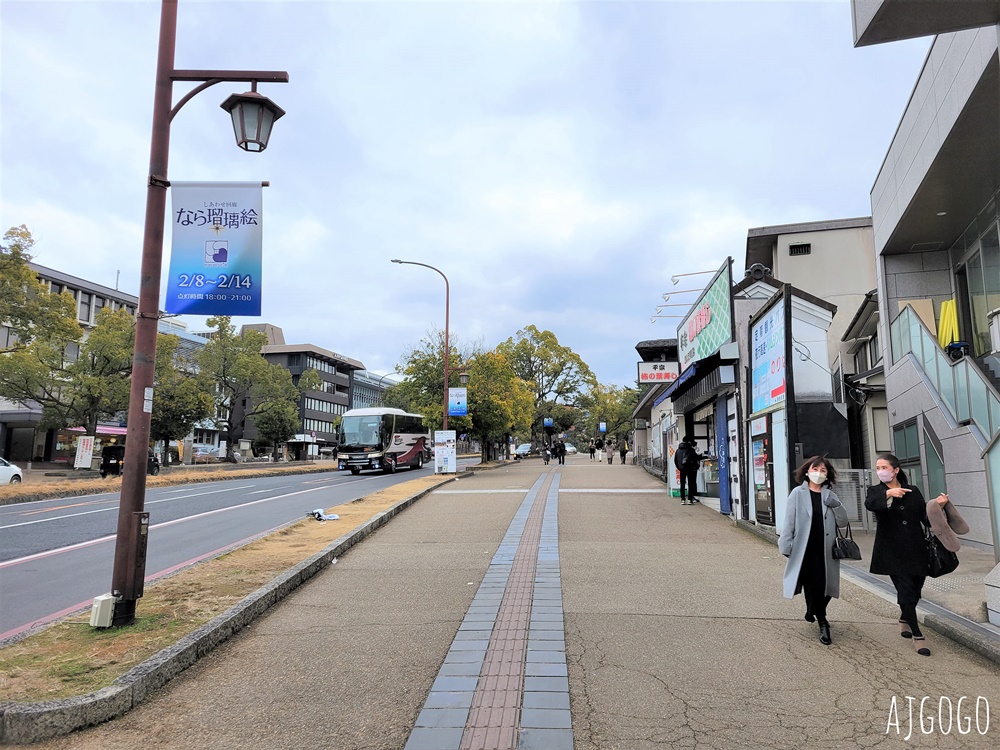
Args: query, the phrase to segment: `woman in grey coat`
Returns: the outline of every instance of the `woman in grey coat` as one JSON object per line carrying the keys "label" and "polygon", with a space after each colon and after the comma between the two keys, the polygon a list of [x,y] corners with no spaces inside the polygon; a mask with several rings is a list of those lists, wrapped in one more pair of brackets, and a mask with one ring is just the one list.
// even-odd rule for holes
{"label": "woman in grey coat", "polygon": [[809,622],[817,621],[819,625],[819,641],[828,646],[833,642],[825,610],[831,598],[839,597],[840,561],[833,558],[832,552],[837,526],[845,526],[848,522],[847,512],[831,488],[836,479],[835,469],[825,457],[813,457],[801,465],[793,476],[799,485],[789,494],[784,524],[778,543],[779,551],[788,558],[783,579],[783,594],[788,599],[802,591],[806,601],[805,619]]}

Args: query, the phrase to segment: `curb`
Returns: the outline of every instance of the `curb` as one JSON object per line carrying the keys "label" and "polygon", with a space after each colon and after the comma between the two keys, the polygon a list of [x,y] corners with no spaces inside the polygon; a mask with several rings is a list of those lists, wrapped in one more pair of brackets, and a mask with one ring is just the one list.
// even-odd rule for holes
{"label": "curb", "polygon": [[110,686],[85,695],[60,700],[29,703],[0,702],[0,744],[24,745],[59,736],[121,716],[140,704],[154,692],[222,643],[246,627],[262,614],[316,574],[330,565],[332,559],[341,556],[396,515],[439,487],[473,471],[467,469],[402,500],[374,517],[353,531],[338,538],[320,552],[289,569],[224,612],[113,681]]}
{"label": "curb", "polygon": [[[917,610],[921,623],[943,636],[977,653],[988,660],[1000,666],[1000,639],[993,629],[964,617],[924,598],[918,606]],[[841,576],[850,583],[891,603],[896,604],[895,590],[888,584],[871,574],[850,565],[841,565]],[[776,545],[778,537],[768,528],[764,529],[739,519],[733,519],[736,526],[765,540]]]}

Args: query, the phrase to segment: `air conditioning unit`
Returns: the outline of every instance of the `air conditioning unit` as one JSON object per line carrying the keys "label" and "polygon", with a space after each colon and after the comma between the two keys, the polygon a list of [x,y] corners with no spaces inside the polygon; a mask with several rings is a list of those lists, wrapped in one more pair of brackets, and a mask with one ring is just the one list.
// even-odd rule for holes
{"label": "air conditioning unit", "polygon": [[113,618],[114,608],[116,597],[110,593],[95,597],[93,601],[90,620],[90,626],[98,628],[107,628],[111,627]]}

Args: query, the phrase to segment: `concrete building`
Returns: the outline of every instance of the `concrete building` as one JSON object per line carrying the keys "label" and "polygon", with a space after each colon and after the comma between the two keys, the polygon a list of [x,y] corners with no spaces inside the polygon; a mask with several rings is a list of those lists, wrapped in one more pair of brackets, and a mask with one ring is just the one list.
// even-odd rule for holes
{"label": "concrete building", "polygon": [[[1000,561],[1000,382],[996,378],[1000,340],[1000,210],[1000,65],[998,61],[1000,2],[922,2],[917,13],[912,4],[898,0],[853,0],[854,32],[856,46],[936,34],[871,192],[881,338],[885,352],[885,385],[892,447],[913,480],[930,498],[945,490],[971,525],[962,543],[989,551]],[[1000,565],[985,581],[990,621],[1000,625]]]}
{"label": "concrete building", "polygon": [[[288,444],[291,451],[300,459],[332,452],[337,444],[336,419],[350,408],[355,373],[365,369],[361,362],[312,344],[286,344],[282,330],[271,324],[244,325],[242,330],[258,330],[266,333],[268,342],[263,348],[262,354],[267,361],[290,371],[294,384],[306,369],[315,369],[323,382],[322,390],[302,393],[298,406],[302,429]],[[240,447],[246,450],[258,436],[253,420],[249,418],[245,425]]]}
{"label": "concrete building", "polygon": [[350,399],[350,408],[361,408],[378,407],[383,405],[383,396],[386,389],[398,384],[399,380],[387,374],[380,376],[365,370],[354,371]]}

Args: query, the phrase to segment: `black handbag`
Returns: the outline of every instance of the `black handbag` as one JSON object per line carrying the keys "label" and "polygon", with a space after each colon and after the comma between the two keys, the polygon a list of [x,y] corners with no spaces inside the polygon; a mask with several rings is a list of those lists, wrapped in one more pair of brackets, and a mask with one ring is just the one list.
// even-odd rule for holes
{"label": "black handbag", "polygon": [[928,555],[927,575],[933,579],[952,572],[959,566],[959,560],[956,553],[946,549],[938,538],[929,527],[925,527],[925,537]]}
{"label": "black handbag", "polygon": [[846,535],[842,535],[839,527],[836,528],[836,537],[832,549],[832,555],[834,559],[858,560],[862,560],[862,555],[859,547],[853,538],[849,522],[846,528]]}

